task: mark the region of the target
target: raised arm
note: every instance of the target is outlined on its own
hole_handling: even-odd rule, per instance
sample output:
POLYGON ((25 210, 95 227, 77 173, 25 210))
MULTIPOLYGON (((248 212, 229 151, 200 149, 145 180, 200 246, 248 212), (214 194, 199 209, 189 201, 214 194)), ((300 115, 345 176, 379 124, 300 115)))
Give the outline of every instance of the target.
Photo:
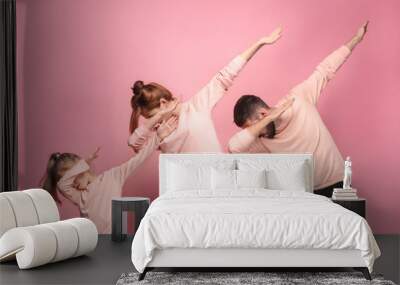
POLYGON ((265 45, 275 44, 274 43, 281 37, 282 32, 282 28, 278 27, 269 35, 261 38, 255 43, 242 52, 240 55, 244 60, 249 61, 256 53, 259 49, 265 45))
POLYGON ((362 41, 367 31, 369 21, 366 21, 358 30, 356 34, 353 37, 346 45, 350 50, 351 51, 362 41))
POLYGON ((263 37, 253 44, 240 54, 233 59, 229 64, 222 69, 191 99, 196 109, 201 110, 211 110, 215 105, 232 85, 234 80, 245 65, 255 54, 261 47, 275 43, 281 36, 282 28, 276 28, 270 35, 263 37))
POLYGON ((113 168, 109 170, 122 187, 125 181, 137 168, 139 166, 156 150, 160 142, 160 140, 156 133, 155 133, 148 138, 139 151, 138 151, 127 161, 121 165, 113 168))
POLYGON ((304 81, 293 88, 290 92, 291 93, 298 96, 303 96, 312 103, 316 104, 318 100, 320 95, 327 84, 334 76, 339 69, 349 56, 354 48, 363 38, 367 30, 368 21, 364 25, 359 28, 356 34, 349 42, 333 52, 329 55, 319 64, 311 75, 304 81))

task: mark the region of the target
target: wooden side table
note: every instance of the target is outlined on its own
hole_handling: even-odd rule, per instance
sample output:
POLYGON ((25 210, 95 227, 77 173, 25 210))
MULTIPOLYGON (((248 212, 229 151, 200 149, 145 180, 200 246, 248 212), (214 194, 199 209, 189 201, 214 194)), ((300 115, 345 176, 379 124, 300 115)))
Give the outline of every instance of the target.
POLYGON ((127 217, 127 211, 134 212, 135 216, 135 231, 136 231, 150 204, 150 199, 143 197, 121 197, 117 198, 112 198, 112 241, 122 241, 126 239, 127 217))
POLYGON ((350 200, 340 200, 332 199, 333 202, 338 204, 345 208, 358 214, 364 218, 366 218, 366 199, 362 198, 356 198, 358 199, 350 200))

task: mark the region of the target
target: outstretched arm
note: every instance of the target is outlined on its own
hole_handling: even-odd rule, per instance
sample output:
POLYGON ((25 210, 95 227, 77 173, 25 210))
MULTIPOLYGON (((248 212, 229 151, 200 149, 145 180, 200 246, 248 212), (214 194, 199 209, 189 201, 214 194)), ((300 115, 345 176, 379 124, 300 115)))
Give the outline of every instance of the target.
POLYGON ((234 80, 247 62, 253 57, 258 50, 265 45, 274 44, 281 36, 282 28, 276 28, 270 35, 263 37, 253 44, 239 55, 234 58, 228 65, 221 70, 210 80, 208 84, 201 89, 192 99, 192 101, 196 109, 210 111, 232 85, 234 80))
POLYGON ((350 50, 351 51, 362 41, 367 31, 369 21, 366 21, 363 25, 363 26, 358 29, 357 33, 353 37, 346 45, 350 50))
POLYGON ((368 21, 358 29, 356 34, 349 42, 333 52, 329 55, 319 64, 311 75, 304 81, 292 89, 290 93, 298 96, 302 96, 314 104, 316 104, 322 91, 330 80, 332 79, 337 71, 347 59, 356 45, 362 40, 367 30, 368 21))
POLYGON ((148 137, 146 141, 140 150, 136 153, 126 162, 119 166, 115 167, 110 170, 116 179, 120 184, 122 186, 127 178, 157 149, 160 143, 167 137, 177 129, 178 125, 178 120, 174 115, 168 119, 160 123, 160 124, 152 135, 148 137))
POLYGON ((239 55, 244 59, 244 60, 249 61, 256 53, 259 49, 265 45, 270 45, 275 43, 281 36, 282 32, 282 28, 278 27, 269 35, 261 38, 255 43, 248 48, 239 55))

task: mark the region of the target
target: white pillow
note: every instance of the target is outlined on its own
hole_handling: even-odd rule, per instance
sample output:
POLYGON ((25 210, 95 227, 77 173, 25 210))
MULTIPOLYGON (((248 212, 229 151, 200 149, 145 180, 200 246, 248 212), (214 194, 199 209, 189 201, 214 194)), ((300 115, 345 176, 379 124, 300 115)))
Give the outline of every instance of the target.
POLYGON ((267 171, 267 172, 268 189, 277 190, 302 191, 307 191, 308 179, 305 170, 305 164, 299 164, 290 168, 282 169, 281 170, 277 169, 272 169, 267 171))
POLYGON ((267 179, 266 170, 236 170, 237 187, 240 188, 267 188, 267 179))
POLYGON ((223 189, 235 190, 242 188, 267 188, 267 179, 265 170, 257 171, 259 170, 240 170, 218 169, 212 168, 211 173, 212 189, 215 190, 223 189))
POLYGON ((210 159, 209 157, 205 156, 204 157, 204 158, 199 159, 201 158, 196 157, 196 159, 184 158, 186 159, 178 159, 168 160, 166 161, 166 165, 167 169, 170 165, 174 164, 181 165, 185 167, 189 166, 192 167, 212 167, 218 169, 236 169, 236 161, 232 159, 210 159))
POLYGON ((198 190, 211 190, 211 168, 222 169, 235 169, 236 165, 236 161, 231 159, 194 159, 181 159, 167 162, 166 167, 166 190, 169 191, 198 190))
POLYGON ((224 189, 235 190, 236 188, 236 170, 226 169, 220 169, 212 168, 211 173, 211 186, 213 190, 224 189))
POLYGON ((310 168, 306 162, 302 160, 283 160, 279 159, 275 160, 251 159, 238 159, 238 170, 256 170, 265 169, 267 172, 267 189, 280 190, 305 191, 310 191, 312 183, 310 179, 310 168))
POLYGON ((187 166, 179 164, 170 163, 168 167, 168 171, 167 186, 168 191, 174 191, 197 190, 207 190, 211 189, 211 168, 206 166, 205 167, 199 166, 187 166))

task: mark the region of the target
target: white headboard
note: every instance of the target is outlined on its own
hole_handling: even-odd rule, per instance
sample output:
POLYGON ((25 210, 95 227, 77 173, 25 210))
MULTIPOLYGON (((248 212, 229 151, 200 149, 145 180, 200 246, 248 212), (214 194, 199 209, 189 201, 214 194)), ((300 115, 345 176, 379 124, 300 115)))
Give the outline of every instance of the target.
POLYGON ((183 154, 160 154, 159 159, 159 195, 161 195, 167 191, 166 183, 167 181, 167 166, 169 162, 195 161, 202 162, 207 161, 207 164, 214 161, 225 160, 230 160, 235 161, 241 158, 261 160, 266 160, 273 163, 276 162, 285 161, 289 162, 296 161, 304 161, 308 167, 309 171, 308 175, 309 183, 308 182, 309 188, 306 192, 313 192, 313 159, 312 154, 238 154, 216 153, 187 153, 183 154))

